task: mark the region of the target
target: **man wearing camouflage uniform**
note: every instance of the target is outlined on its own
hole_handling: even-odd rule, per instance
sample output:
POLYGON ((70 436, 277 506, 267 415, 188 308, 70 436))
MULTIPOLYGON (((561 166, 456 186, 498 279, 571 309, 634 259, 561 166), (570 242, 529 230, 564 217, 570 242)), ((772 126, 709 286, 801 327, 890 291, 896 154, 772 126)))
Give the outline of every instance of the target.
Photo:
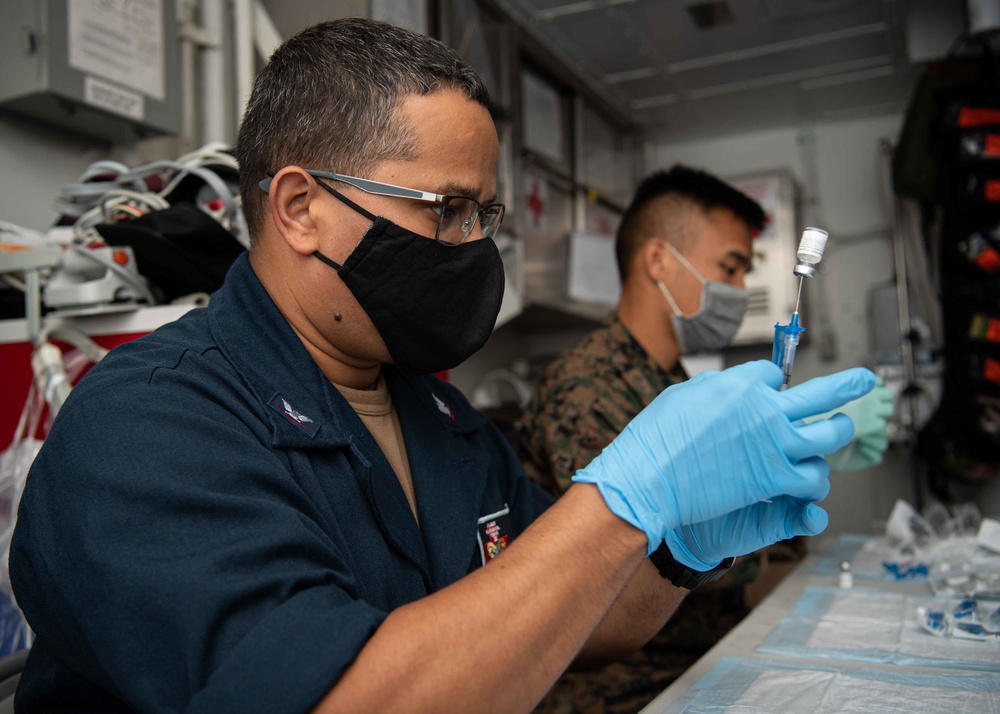
MULTIPOLYGON (((616 255, 622 282, 621 300, 610 322, 550 364, 515 428, 519 455, 529 476, 557 497, 570 487, 572 475, 599 454, 639 412, 667 387, 688 379, 678 359, 685 352, 718 349, 727 344, 743 318, 746 302, 743 279, 751 264, 751 238, 765 226, 765 214, 757 203, 723 182, 703 172, 679 166, 650 176, 641 184, 621 223, 616 242, 616 255)), ((757 559, 751 556, 742 560, 722 579, 701 588, 684 602, 662 631, 641 650, 622 661, 596 672, 567 672, 537 709, 536 713, 622 714, 638 711, 683 672, 748 613, 742 586, 756 575, 757 559)), ((801 554, 801 550, 779 545, 791 558, 801 554)))

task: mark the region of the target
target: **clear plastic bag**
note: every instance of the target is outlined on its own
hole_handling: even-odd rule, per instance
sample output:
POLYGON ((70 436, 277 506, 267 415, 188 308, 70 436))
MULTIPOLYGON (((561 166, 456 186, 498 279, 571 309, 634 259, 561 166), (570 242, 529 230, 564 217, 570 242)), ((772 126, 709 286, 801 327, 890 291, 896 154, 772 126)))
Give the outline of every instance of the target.
POLYGON ((928 553, 932 566, 930 572, 930 584, 934 594, 996 599, 1000 598, 1000 555, 980 546, 974 536, 964 536, 947 539, 938 544, 928 553))
MULTIPOLYGON (((17 604, 12 589, 9 574, 9 552, 20 500, 29 470, 44 441, 37 438, 44 415, 44 434, 48 431, 65 395, 60 399, 47 403, 41 388, 53 394, 55 390, 49 390, 49 382, 41 387, 33 379, 11 443, 0 455, 0 656, 31 646, 33 634, 17 604)), ((52 337, 66 342, 75 347, 61 356, 64 379, 69 384, 75 384, 88 366, 101 360, 108 351, 77 329, 65 324, 57 324, 43 329, 41 343, 52 337)))
POLYGON ((0 657, 30 646, 34 635, 17 605, 11 586, 8 567, 11 540, 16 522, 19 501, 29 469, 43 442, 35 438, 45 405, 43 398, 32 385, 30 389, 11 443, 0 455, 0 552, 2 559, 0 570, 0 657))

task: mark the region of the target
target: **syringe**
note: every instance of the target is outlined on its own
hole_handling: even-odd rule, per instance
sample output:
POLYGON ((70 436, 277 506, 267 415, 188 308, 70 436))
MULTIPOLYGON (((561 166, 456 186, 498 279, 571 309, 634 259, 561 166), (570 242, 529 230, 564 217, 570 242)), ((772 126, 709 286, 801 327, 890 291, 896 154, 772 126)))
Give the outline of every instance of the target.
POLYGON ((772 361, 783 370, 783 380, 780 390, 788 389, 800 334, 806 329, 799 324, 799 311, 804 277, 815 277, 816 272, 815 265, 821 261, 829 235, 825 230, 809 227, 804 230, 797 251, 798 265, 797 263, 792 272, 800 278, 795 306, 789 325, 782 325, 776 322, 773 342, 772 361))
POLYGON ((789 325, 776 324, 772 352, 772 361, 783 370, 783 381, 780 390, 786 390, 790 385, 790 380, 800 333, 805 331, 804 327, 798 325, 798 313, 794 312, 789 325))

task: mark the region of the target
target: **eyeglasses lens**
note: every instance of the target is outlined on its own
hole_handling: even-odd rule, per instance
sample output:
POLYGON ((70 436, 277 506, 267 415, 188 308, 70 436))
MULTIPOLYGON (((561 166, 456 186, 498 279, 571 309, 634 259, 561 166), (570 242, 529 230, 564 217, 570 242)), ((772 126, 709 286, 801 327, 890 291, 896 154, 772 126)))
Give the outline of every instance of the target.
POLYGON ((503 205, 493 204, 483 208, 475 200, 459 197, 452 197, 442 208, 437 234, 438 241, 449 244, 461 244, 474 230, 476 220, 481 215, 483 237, 492 238, 499 227, 503 214, 503 205))
POLYGON ((471 231, 478 211, 478 204, 471 200, 454 196, 442 207, 437 235, 437 239, 441 242, 451 244, 460 244, 471 231))
POLYGON ((504 206, 499 204, 494 204, 484 208, 482 216, 482 227, 484 237, 493 238, 499 229, 504 213, 504 206))

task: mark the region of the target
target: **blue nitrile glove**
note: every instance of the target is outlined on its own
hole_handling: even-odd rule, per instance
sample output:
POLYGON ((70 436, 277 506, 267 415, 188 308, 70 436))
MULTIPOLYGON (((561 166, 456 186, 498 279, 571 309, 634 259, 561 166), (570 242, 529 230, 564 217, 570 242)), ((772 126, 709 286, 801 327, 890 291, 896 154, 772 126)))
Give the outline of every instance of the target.
POLYGON ((884 454, 888 447, 887 432, 889 419, 893 413, 894 391, 878 378, 874 389, 866 395, 835 410, 850 417, 855 426, 855 436, 848 445, 827 457, 832 470, 836 472, 854 471, 874 466, 882 462, 884 454))
POLYGON ((668 388, 643 410, 601 454, 573 477, 573 481, 596 484, 611 512, 647 533, 650 554, 672 529, 714 518, 766 499, 784 495, 810 499, 828 478, 828 467, 818 456, 834 452, 849 441, 854 431, 850 419, 841 415, 807 425, 797 420, 830 410, 871 391, 876 377, 862 367, 815 379, 780 393, 777 389, 782 381, 781 369, 770 362, 761 360, 717 372, 705 372, 688 381, 668 388))
POLYGON ((827 512, 809 500, 780 496, 769 502, 759 502, 716 518, 694 524, 683 526, 667 533, 665 541, 675 560, 690 568, 701 571, 711 570, 726 558, 749 554, 774 543, 799 535, 815 535, 825 530, 829 520, 827 512))

